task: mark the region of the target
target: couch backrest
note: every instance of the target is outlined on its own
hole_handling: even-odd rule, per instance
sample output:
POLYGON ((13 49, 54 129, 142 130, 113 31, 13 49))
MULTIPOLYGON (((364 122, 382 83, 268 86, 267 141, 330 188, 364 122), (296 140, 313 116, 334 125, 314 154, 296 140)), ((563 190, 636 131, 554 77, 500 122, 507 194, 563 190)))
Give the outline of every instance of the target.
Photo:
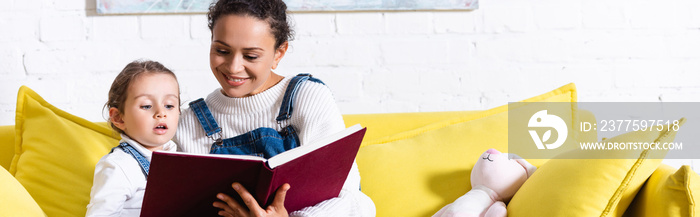
POLYGON ((367 132, 363 140, 363 147, 367 144, 374 143, 373 141, 402 132, 408 131, 423 127, 430 124, 457 117, 479 112, 480 111, 449 111, 447 112, 424 112, 402 113, 387 113, 365 114, 357 114, 345 115, 343 116, 346 126, 349 127, 358 124, 368 128, 367 132), (409 121, 397 121, 399 120, 411 120, 409 121))
MULTIPOLYGON (((366 114, 352 114, 343 116, 346 126, 351 126, 359 123, 371 130, 368 131, 363 142, 363 146, 375 140, 401 132, 419 128, 426 125, 448 119, 457 116, 480 112, 478 111, 451 111, 449 112, 416 112, 412 113, 366 114), (407 125, 406 122, 400 123, 392 120, 398 119, 408 119, 412 120, 407 125)), ((14 155, 14 149, 15 125, 8 125, 6 126, 0 126, 0 165, 9 171, 10 164, 14 155)), ((593 114, 582 110, 579 114, 582 120, 594 120, 593 114)), ((587 141, 596 141, 597 134, 587 134, 580 140, 587 141)))

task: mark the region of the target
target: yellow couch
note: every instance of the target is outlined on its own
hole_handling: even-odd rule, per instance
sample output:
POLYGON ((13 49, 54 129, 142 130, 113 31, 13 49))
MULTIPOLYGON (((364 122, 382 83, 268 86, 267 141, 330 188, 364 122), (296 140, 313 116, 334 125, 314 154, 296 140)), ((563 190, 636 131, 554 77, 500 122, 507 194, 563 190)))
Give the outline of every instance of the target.
MULTIPOLYGON (((482 111, 430 112, 413 113, 344 115, 347 126, 360 123, 368 129, 357 159, 362 177, 362 189, 376 204, 378 216, 429 216, 470 189, 469 173, 478 156, 489 147, 507 151, 507 117, 508 105, 482 111)), ((0 126, 0 216, 83 216, 88 202, 94 164, 116 144, 118 139, 104 122, 94 123, 65 112, 51 105, 28 88, 22 86, 18 95, 16 126, 0 126)), ((648 159, 641 157, 637 159, 553 160, 527 159, 539 168, 507 205, 510 216, 695 216, 698 211, 694 198, 698 198, 699 184, 698 175, 686 166, 678 170, 660 164, 661 159, 648 159)), ((572 83, 544 94, 523 101, 526 102, 576 102, 576 89, 572 83)), ((632 139, 672 140, 674 135, 664 131, 654 132, 634 132, 611 139, 627 140, 632 139)), ((573 103, 567 123, 573 124, 579 121, 594 121, 595 117, 589 112, 577 110, 573 103)), ((576 135, 577 141, 596 141, 597 135, 592 132, 576 135)))

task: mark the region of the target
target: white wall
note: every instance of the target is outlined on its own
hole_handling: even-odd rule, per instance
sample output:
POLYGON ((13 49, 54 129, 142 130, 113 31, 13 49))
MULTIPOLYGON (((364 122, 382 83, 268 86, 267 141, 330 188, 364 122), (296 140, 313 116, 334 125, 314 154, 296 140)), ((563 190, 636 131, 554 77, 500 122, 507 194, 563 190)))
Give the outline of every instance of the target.
MULTIPOLYGON (((296 23, 296 39, 277 72, 285 76, 309 71, 330 85, 343 113, 375 113, 487 109, 540 94, 570 82, 577 83, 579 101, 640 101, 645 102, 700 101, 700 0, 653 1, 649 0, 613 0, 593 2, 580 0, 481 0, 479 10, 468 11, 301 13, 291 14, 296 23)), ((183 101, 203 97, 218 85, 208 68, 208 50, 210 38, 204 14, 142 15, 105 16, 96 14, 94 0, 0 0, 0 87, 0 125, 13 125, 16 93, 20 85, 27 85, 57 107, 93 121, 103 121, 102 110, 111 81, 126 63, 139 58, 158 60, 174 70, 180 79, 183 101)), ((679 161, 688 164, 692 161, 679 161)))

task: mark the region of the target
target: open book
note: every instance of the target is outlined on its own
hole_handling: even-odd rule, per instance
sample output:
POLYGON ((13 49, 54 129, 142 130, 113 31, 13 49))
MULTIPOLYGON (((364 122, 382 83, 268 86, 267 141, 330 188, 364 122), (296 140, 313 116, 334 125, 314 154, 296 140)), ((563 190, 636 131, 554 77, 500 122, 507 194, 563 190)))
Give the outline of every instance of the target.
POLYGON ((263 209, 272 202, 277 189, 285 183, 289 183, 291 187, 285 197, 285 207, 289 213, 338 196, 355 159, 366 130, 359 125, 355 125, 342 131, 312 143, 303 145, 279 154, 267 160, 262 157, 239 155, 197 154, 154 151, 143 202, 141 216, 217 216, 218 209, 212 206, 217 193, 224 193, 237 199, 242 204, 241 199, 231 186, 232 182, 240 182, 256 199, 263 209))

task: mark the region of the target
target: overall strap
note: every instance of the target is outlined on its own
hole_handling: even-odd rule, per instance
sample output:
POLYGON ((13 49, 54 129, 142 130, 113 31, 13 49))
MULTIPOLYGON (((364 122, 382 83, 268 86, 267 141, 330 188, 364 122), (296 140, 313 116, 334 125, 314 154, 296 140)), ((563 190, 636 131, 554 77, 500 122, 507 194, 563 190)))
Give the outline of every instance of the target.
POLYGON ((206 133, 206 135, 217 143, 221 142, 222 139, 221 130, 211 113, 203 98, 200 98, 188 104, 195 114, 201 125, 206 133), (213 135, 216 134, 216 136, 213 135))
POLYGON ((303 82, 308 80, 325 85, 321 80, 314 78, 309 74, 298 74, 297 76, 293 77, 287 87, 279 113, 276 119, 278 123, 282 121, 290 118, 292 114, 294 100, 297 92, 299 88, 303 82))
POLYGON ((145 177, 148 178, 150 163, 143 154, 127 143, 123 142, 118 145, 118 146, 114 147, 110 153, 114 151, 115 148, 121 148, 125 153, 129 154, 138 162, 145 177))

